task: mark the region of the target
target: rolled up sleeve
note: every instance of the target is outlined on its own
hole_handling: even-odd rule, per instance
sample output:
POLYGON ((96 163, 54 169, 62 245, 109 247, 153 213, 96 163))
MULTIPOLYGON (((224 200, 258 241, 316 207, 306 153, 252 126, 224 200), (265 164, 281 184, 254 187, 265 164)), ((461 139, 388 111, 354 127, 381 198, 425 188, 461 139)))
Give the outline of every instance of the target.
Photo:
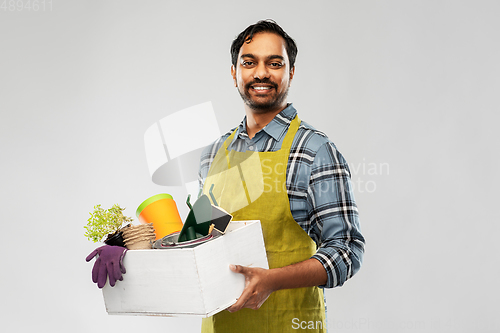
POLYGON ((328 276, 327 283, 321 287, 330 288, 341 286, 359 270, 363 259, 365 240, 361 233, 357 206, 354 198, 349 169, 346 161, 331 142, 321 146, 316 155, 311 168, 311 175, 307 195, 307 208, 310 227, 310 235, 318 245, 318 250, 312 258, 318 259, 324 267, 328 276))

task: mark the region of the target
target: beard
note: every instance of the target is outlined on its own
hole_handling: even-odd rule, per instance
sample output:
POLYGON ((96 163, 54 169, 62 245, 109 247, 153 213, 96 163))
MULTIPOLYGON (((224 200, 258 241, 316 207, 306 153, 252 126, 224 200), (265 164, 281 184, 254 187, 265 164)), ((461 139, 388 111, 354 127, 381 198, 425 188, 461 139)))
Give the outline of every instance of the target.
POLYGON ((243 93, 238 86, 238 91, 245 104, 247 105, 258 113, 263 114, 269 112, 273 112, 282 105, 282 104, 286 99, 288 94, 289 86, 282 92, 278 94, 278 85, 274 82, 268 79, 261 80, 257 79, 253 81, 246 84, 244 87, 243 93), (249 92, 250 86, 257 83, 269 84, 272 85, 274 90, 273 95, 263 98, 256 97, 252 97, 249 92))

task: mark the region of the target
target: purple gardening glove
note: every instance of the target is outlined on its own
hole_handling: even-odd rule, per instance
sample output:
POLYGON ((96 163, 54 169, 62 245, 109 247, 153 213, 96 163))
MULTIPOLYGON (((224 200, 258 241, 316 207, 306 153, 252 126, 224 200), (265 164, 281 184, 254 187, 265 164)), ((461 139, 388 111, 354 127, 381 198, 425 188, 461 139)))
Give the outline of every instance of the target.
POLYGON ((109 274, 109 284, 113 287, 117 280, 123 280, 122 272, 123 274, 127 273, 123 264, 123 259, 127 251, 126 247, 105 245, 96 249, 86 257, 86 261, 88 262, 97 255, 99 255, 93 267, 92 274, 92 281, 98 285, 98 288, 103 288, 109 274))

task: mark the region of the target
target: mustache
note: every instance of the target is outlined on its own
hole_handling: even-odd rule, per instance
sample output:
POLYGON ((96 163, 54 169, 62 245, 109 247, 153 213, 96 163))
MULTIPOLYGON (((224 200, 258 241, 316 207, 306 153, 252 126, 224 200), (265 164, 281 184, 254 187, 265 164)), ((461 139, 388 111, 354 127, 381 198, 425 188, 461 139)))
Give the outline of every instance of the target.
POLYGON ((265 78, 267 79, 254 79, 254 80, 250 82, 245 85, 245 89, 248 90, 251 86, 251 85, 260 83, 261 84, 268 84, 272 86, 277 90, 278 86, 277 84, 269 79, 265 78))

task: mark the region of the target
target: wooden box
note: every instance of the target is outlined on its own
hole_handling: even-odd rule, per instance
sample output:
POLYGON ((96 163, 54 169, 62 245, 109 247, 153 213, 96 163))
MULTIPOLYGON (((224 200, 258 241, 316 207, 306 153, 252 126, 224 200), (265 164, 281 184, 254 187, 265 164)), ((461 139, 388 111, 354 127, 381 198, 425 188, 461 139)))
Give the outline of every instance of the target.
POLYGON ((123 261, 127 272, 123 276, 123 281, 117 281, 114 287, 110 287, 108 282, 102 290, 106 308, 108 314, 136 315, 183 316, 208 317, 225 309, 236 302, 244 288, 244 276, 229 270, 229 264, 268 268, 267 258, 261 228, 260 221, 234 221, 229 224, 226 234, 192 248, 140 250, 128 250, 123 261))

